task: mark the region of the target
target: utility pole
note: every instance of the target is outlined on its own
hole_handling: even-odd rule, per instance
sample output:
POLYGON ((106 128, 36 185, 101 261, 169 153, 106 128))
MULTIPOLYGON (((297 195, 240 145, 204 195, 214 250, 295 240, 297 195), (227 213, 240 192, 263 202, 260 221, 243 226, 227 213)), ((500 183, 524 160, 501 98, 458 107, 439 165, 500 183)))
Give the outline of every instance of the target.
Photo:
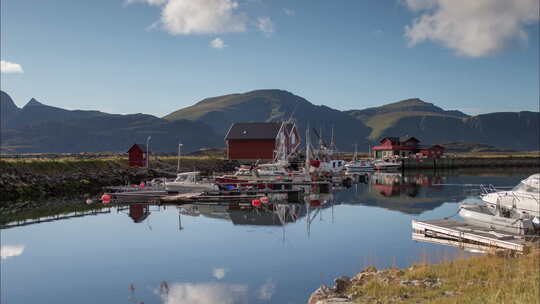
POLYGON ((184 144, 179 143, 178 146, 178 152, 177 169, 177 173, 181 172, 180 171, 180 167, 181 159, 180 161, 181 155, 181 149, 183 145, 184 144))
POLYGON ((149 146, 151 138, 151 136, 149 136, 147 137, 146 146, 146 167, 149 168, 149 164, 150 152, 149 146))

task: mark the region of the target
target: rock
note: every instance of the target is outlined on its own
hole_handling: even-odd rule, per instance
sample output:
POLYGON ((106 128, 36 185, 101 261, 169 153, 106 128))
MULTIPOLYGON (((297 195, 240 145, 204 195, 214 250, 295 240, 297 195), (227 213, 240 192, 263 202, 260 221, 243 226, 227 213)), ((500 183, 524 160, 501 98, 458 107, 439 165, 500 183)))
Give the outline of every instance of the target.
POLYGON ((334 290, 337 293, 344 293, 351 285, 351 280, 349 277, 345 276, 342 276, 335 279, 334 282, 335 283, 334 290))

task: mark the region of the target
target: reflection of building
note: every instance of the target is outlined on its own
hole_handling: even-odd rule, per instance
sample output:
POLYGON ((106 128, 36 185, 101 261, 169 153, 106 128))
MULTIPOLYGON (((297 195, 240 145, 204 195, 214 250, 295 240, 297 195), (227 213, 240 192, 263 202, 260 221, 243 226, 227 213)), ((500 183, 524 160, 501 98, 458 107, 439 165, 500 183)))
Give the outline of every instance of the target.
POLYGON ((231 126, 225 138, 227 147, 227 155, 228 159, 241 160, 273 160, 277 153, 281 153, 288 155, 299 147, 301 140, 296 125, 291 122, 259 122, 255 123, 236 123, 231 126))
POLYGON ((424 157, 434 158, 438 158, 442 156, 444 152, 444 148, 440 145, 426 146, 419 145, 420 142, 417 138, 409 136, 404 136, 400 137, 386 137, 380 140, 380 145, 372 147, 376 158, 387 158, 396 156, 405 157, 412 155, 420 154, 424 157))
POLYGON ((144 221, 150 214, 149 205, 147 204, 131 204, 129 207, 129 215, 133 220, 136 223, 140 223, 144 221))

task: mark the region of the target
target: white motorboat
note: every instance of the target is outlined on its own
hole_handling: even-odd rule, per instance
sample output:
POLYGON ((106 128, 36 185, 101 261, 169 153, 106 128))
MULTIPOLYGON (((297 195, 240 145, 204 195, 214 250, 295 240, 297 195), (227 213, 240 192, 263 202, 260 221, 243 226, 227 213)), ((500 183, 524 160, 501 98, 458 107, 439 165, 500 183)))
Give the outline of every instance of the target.
POLYGON ((373 165, 376 170, 397 170, 401 169, 402 165, 402 164, 401 160, 397 160, 393 159, 392 160, 388 159, 381 159, 373 162, 373 165))
POLYGON ((482 194, 481 196, 482 200, 493 207, 497 206, 503 209, 510 210, 514 209, 520 213, 526 215, 530 215, 534 217, 540 218, 540 174, 535 174, 523 180, 511 190, 505 190, 501 191, 492 186, 481 186, 482 194))
POLYGON ((217 186, 213 183, 206 179, 201 176, 200 172, 196 171, 192 172, 185 172, 177 174, 177 178, 173 181, 167 181, 164 183, 166 191, 177 191, 181 192, 200 191, 209 191, 218 190, 217 186))
POLYGON ((370 160, 354 160, 350 162, 347 162, 345 165, 347 172, 359 172, 374 171, 374 167, 370 160))
POLYGON ((492 229, 498 231, 502 231, 520 235, 533 233, 539 229, 537 219, 530 216, 525 216, 514 210, 506 211, 491 207, 490 205, 466 204, 461 204, 460 206, 459 215, 463 218, 465 222, 475 225, 492 229))

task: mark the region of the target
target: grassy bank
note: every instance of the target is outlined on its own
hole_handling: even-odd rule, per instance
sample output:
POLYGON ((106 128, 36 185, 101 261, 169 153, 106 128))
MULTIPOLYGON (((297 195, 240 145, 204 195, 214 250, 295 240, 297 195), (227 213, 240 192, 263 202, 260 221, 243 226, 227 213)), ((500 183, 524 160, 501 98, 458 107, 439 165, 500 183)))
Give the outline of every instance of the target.
MULTIPOLYGON (((528 253, 515 257, 508 255, 486 255, 466 257, 437 264, 422 263, 413 265, 405 270, 395 269, 377 270, 371 267, 358 274, 349 281, 341 294, 330 296, 336 298, 340 296, 349 298, 352 302, 359 303, 486 303, 538 303, 540 296, 540 252, 537 248, 528 253)), ((333 303, 330 301, 322 303, 333 303)))

